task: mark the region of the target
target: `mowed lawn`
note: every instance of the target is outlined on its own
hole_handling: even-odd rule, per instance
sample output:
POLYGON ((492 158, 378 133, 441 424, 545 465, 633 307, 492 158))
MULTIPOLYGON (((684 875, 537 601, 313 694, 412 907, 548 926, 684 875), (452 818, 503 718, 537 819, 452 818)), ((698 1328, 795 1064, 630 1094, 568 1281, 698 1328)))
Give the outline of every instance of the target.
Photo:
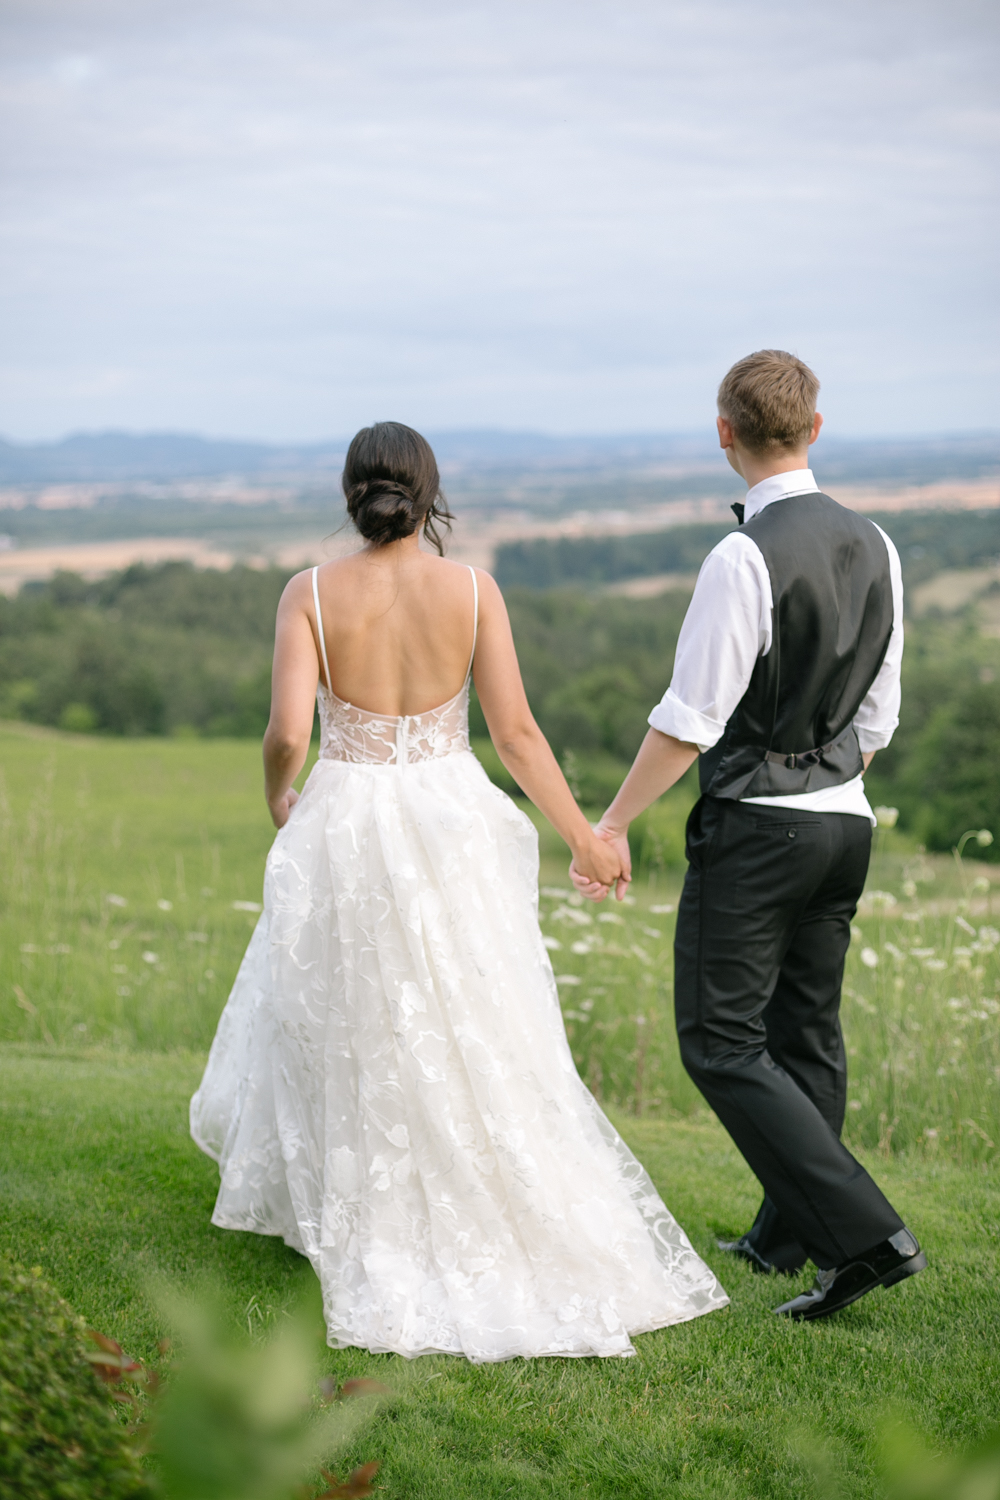
MULTIPOLYGON (((291 1304, 309 1266, 278 1242, 213 1229, 209 1221, 218 1173, 187 1137, 187 1104, 204 1064, 204 1047, 254 915, 231 904, 257 898, 269 833, 260 811, 255 745, 87 741, 0 733, 11 815, 1 924, 6 948, 26 921, 24 964, 4 956, 0 1061, 0 1248, 42 1271, 83 1316, 138 1356, 154 1361, 162 1327, 154 1305, 156 1284, 215 1285, 233 1321, 259 1320, 291 1304), (38 784, 33 845, 24 833, 24 804, 38 784), (109 891, 128 904, 107 908, 109 891)), ((918 1152, 865 1158, 927 1248, 931 1268, 907 1285, 871 1296, 832 1320, 802 1327, 774 1318, 771 1308, 801 1282, 762 1279, 723 1258, 713 1243, 746 1227, 758 1203, 756 1185, 713 1117, 700 1113, 652 1120, 616 1113, 617 1124, 733 1299, 727 1311, 636 1339, 637 1358, 627 1361, 524 1361, 479 1368, 445 1357, 404 1362, 354 1351, 328 1352, 329 1369, 340 1378, 370 1375, 399 1390, 337 1466, 380 1459, 379 1487, 388 1500, 440 1497, 768 1497, 881 1494, 879 1448, 887 1423, 901 1417, 940 1450, 966 1447, 1000 1422, 1000 1191, 988 1159, 967 1164, 918 1152)))

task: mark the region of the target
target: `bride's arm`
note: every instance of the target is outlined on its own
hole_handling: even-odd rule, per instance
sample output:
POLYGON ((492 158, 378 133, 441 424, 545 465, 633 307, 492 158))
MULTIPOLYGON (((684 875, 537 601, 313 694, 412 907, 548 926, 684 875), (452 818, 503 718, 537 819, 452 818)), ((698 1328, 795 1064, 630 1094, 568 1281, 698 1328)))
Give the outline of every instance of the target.
POLYGON ((294 577, 286 587, 278 607, 273 663, 270 717, 263 742, 266 799, 276 828, 283 826, 298 795, 291 786, 306 760, 312 731, 318 672, 316 644, 307 607, 311 597, 308 572, 294 577))
POLYGON ((533 717, 525 695, 506 608, 498 586, 489 575, 477 570, 480 587, 480 619, 473 677, 492 740, 505 768, 572 849, 575 867, 607 886, 621 874, 621 863, 609 844, 597 838, 574 798, 551 749, 533 717))

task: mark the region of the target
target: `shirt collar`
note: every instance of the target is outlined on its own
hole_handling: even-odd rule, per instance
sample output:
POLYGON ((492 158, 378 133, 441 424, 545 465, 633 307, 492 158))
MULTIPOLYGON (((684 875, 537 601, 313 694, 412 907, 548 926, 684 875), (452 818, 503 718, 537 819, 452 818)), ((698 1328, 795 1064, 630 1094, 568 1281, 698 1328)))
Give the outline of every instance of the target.
POLYGON ((744 522, 747 522, 767 506, 790 495, 814 492, 818 492, 819 488, 810 468, 806 468, 772 475, 748 490, 745 501, 744 522))

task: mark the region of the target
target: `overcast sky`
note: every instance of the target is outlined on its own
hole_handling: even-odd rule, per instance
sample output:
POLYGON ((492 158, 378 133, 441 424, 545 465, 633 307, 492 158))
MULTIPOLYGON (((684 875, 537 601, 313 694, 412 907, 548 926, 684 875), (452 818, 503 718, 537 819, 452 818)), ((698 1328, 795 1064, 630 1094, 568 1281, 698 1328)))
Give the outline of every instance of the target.
POLYGON ((712 420, 716 383, 733 360, 759 346, 789 347, 817 368, 827 421, 843 434, 998 428, 998 169, 1000 162, 1000 5, 990 0, 498 0, 488 5, 441 0, 1 0, 0 133, 3 155, 0 243, 0 434, 26 440, 90 428, 173 429, 280 440, 324 439, 385 416, 428 427, 529 427, 561 432, 695 429, 712 420))

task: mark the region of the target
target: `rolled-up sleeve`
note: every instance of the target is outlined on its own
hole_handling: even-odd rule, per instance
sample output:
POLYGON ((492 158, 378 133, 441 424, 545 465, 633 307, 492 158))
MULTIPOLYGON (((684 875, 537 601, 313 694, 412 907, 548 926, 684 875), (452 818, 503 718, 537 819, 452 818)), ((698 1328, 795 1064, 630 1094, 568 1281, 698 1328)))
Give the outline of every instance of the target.
POLYGON ((666 694, 647 719, 652 728, 705 751, 720 739, 728 721, 748 687, 756 659, 770 649, 772 599, 769 576, 762 554, 750 538, 735 531, 726 537, 705 559, 679 636, 672 679, 666 694))
POLYGON ((877 527, 885 542, 888 554, 893 605, 893 626, 883 662, 853 721, 861 751, 869 754, 887 747, 898 724, 901 699, 901 666, 904 646, 903 587, 899 555, 892 541, 881 528, 877 527))

